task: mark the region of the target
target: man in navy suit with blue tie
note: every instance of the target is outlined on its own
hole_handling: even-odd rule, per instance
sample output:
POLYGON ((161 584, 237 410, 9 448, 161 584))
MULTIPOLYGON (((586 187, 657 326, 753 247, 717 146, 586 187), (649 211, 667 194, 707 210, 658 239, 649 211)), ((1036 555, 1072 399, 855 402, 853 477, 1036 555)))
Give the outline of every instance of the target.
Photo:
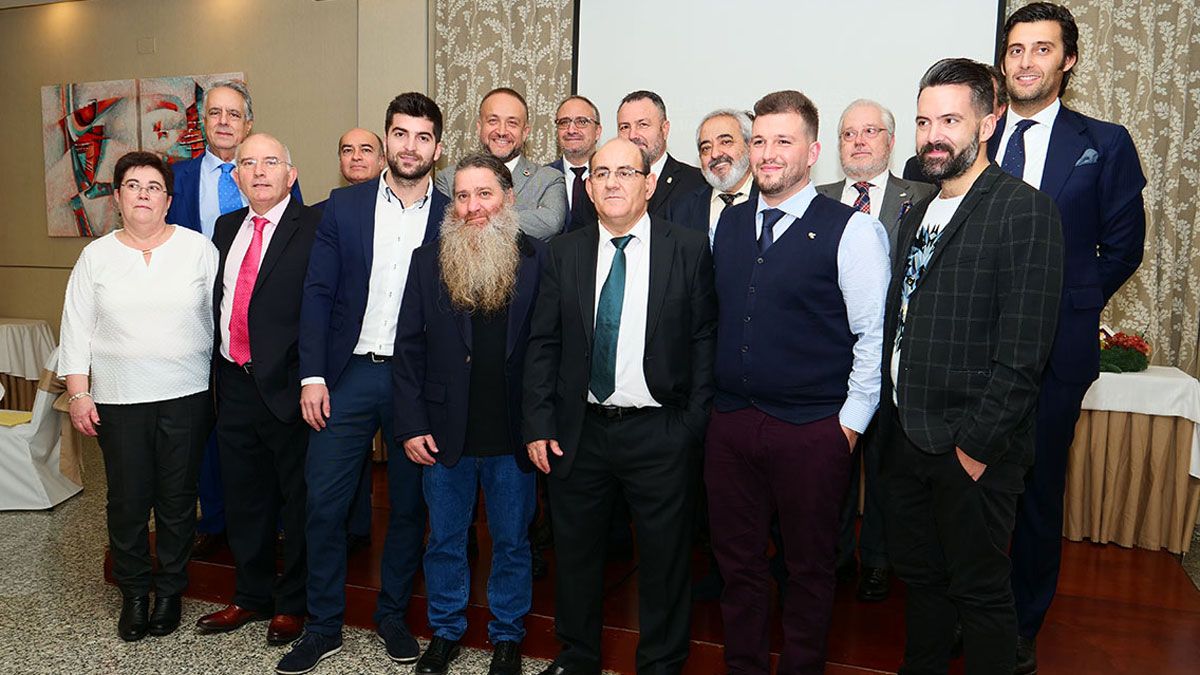
POLYGON ((1011 104, 989 145, 989 153, 1003 169, 1052 197, 1061 213, 1065 252, 1063 287, 1058 326, 1038 402, 1035 461, 1026 478, 1011 545, 1013 591, 1018 614, 1018 675, 1037 672, 1035 639, 1054 595, 1060 566, 1063 500, 1068 453, 1084 394, 1098 376, 1099 352, 1097 336, 1100 312, 1111 297, 1136 270, 1143 255, 1145 216, 1142 190, 1146 183, 1132 139, 1124 127, 1085 116, 1063 106, 1060 99, 1078 57, 1078 30, 1070 11, 1059 5, 1037 2, 1018 9, 1006 22, 1003 68, 1011 104))
POLYGON ((394 443, 391 364, 398 317, 413 250, 436 238, 449 199, 433 188, 430 172, 441 154, 442 114, 436 103, 422 94, 413 92, 399 95, 389 104, 385 120, 385 148, 389 168, 378 179, 334 190, 327 201, 311 252, 301 312, 299 348, 302 416, 312 428, 305 472, 308 494, 306 534, 308 543, 307 622, 304 636, 278 664, 278 674, 303 673, 341 649, 345 606, 346 524, 361 468, 372 438, 381 429, 389 450, 388 483, 390 514, 380 574, 381 586, 375 620, 390 658, 399 663, 414 663, 420 653, 404 619, 421 553, 425 523, 421 467, 405 459, 403 450, 394 443))

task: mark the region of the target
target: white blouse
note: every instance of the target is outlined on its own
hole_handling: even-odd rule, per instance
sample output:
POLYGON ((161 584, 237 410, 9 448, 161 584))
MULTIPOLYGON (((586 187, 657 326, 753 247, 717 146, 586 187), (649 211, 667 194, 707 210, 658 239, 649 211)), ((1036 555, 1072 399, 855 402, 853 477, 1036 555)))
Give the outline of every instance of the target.
POLYGON ((206 236, 175 225, 173 235, 153 251, 148 265, 140 251, 118 241, 115 231, 85 246, 68 282, 61 325, 59 376, 88 374, 95 403, 128 404, 168 400, 204 391, 209 387, 214 329, 212 296, 218 265, 218 252, 206 236))

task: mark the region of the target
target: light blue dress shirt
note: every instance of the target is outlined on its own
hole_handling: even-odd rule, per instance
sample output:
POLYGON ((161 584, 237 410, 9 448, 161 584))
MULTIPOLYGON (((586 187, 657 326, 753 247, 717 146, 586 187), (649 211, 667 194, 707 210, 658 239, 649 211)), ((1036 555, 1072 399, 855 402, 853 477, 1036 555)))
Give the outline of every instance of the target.
MULTIPOLYGON (((221 166, 224 162, 207 148, 201 162, 199 177, 199 211, 202 233, 211 240, 215 229, 215 221, 221 215, 218 184, 221 174, 221 166)), ((239 192, 243 207, 248 205, 245 195, 239 192)))

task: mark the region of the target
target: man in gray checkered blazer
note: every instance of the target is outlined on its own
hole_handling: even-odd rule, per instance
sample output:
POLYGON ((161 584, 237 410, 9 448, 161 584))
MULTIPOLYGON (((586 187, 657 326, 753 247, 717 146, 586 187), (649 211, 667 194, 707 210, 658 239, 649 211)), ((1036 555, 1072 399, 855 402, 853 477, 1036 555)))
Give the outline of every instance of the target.
POLYGON ((932 66, 922 78, 918 100, 917 147, 924 171, 941 184, 940 193, 915 205, 901 224, 886 312, 880 418, 884 441, 883 473, 888 506, 887 536, 896 573, 908 585, 906 650, 901 673, 947 672, 955 621, 962 622, 967 674, 1012 674, 1016 657, 1016 616, 1009 578, 1008 544, 1026 468, 1032 463, 1038 387, 1055 332, 1062 281, 1063 245, 1059 213, 1051 198, 1000 170, 987 159, 985 144, 994 132, 993 84, 988 66, 965 59, 946 59, 932 66))

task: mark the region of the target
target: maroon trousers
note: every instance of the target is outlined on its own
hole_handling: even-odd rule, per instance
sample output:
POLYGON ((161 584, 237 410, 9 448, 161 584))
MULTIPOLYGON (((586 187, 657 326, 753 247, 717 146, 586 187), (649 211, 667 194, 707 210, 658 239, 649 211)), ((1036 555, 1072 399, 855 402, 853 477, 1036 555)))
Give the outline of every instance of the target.
POLYGON ((730 675, 767 675, 769 671, 768 621, 770 610, 770 580, 767 551, 772 513, 778 511, 788 577, 784 596, 782 648, 778 675, 824 673, 826 644, 835 590, 835 559, 841 507, 850 479, 851 452, 836 415, 798 426, 772 417, 752 407, 728 413, 713 412, 707 432, 704 476, 708 495, 712 546, 725 584, 721 599, 725 639, 725 659, 730 675))

